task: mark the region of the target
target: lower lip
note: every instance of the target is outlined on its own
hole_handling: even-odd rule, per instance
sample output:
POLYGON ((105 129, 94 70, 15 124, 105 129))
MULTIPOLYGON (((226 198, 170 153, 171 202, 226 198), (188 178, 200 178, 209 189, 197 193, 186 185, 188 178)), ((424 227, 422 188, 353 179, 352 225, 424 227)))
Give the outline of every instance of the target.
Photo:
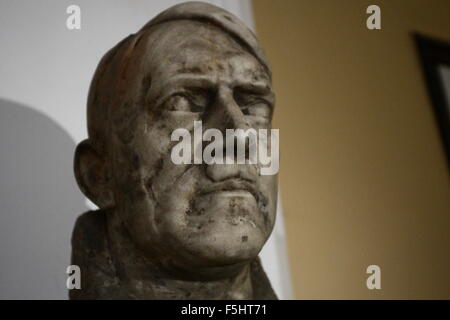
POLYGON ((201 194, 201 196, 204 196, 218 194, 229 196, 253 196, 251 192, 247 190, 243 189, 237 189, 235 190, 219 190, 211 192, 209 192, 201 194))

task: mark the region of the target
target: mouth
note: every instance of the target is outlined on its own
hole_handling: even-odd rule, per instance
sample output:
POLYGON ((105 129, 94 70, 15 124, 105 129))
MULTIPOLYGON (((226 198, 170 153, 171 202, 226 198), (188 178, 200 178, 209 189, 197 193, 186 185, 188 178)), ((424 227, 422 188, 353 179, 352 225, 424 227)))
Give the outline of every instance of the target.
POLYGON ((235 192, 246 192, 251 193, 257 200, 257 192, 254 184, 242 179, 229 179, 221 182, 214 183, 200 189, 199 194, 200 196, 213 193, 220 192, 234 191, 235 192))

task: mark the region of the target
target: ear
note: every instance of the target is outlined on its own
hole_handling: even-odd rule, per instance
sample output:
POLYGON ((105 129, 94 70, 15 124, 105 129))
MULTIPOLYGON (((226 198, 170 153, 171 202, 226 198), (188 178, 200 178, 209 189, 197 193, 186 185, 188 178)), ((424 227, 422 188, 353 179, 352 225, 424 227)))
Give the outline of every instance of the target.
POLYGON ((114 206, 112 182, 108 172, 107 164, 105 160, 95 149, 92 145, 89 139, 80 142, 75 151, 74 165, 74 169, 76 180, 82 192, 101 209, 114 206))

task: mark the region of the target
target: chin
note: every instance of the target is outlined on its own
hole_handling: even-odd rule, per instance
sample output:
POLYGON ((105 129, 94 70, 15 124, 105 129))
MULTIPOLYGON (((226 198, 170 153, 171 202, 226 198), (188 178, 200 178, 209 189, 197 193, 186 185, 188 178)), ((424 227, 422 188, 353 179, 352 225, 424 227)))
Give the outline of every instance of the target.
POLYGON ((263 230, 259 229, 253 221, 244 221, 237 225, 232 224, 226 219, 218 219, 211 223, 205 224, 201 230, 186 230, 186 237, 180 241, 180 247, 187 251, 192 258, 193 265, 214 266, 220 266, 244 263, 252 260, 257 257, 268 237, 263 230))
POLYGON ((250 192, 234 191, 227 192, 217 192, 195 198, 194 201, 189 201, 187 197, 180 195, 177 200, 166 201, 164 209, 161 213, 162 220, 160 226, 161 241, 170 244, 171 250, 175 254, 178 268, 219 268, 227 266, 240 265, 256 258, 264 245, 272 229, 267 224, 269 220, 260 208, 254 196, 250 192))

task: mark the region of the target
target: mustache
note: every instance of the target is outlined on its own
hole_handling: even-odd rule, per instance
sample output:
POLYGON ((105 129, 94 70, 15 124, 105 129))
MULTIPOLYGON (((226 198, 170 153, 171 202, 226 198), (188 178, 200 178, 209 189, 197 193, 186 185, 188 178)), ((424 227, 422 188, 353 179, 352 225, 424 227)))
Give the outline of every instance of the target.
MULTIPOLYGON (((194 164, 179 166, 177 171, 173 178, 160 184, 159 181, 163 176, 167 176, 168 172, 162 169, 157 176, 154 176, 147 180, 146 187, 148 194, 155 202, 157 206, 161 206, 162 196, 170 194, 173 187, 178 185, 181 189, 177 189, 182 192, 184 183, 186 178, 192 181, 192 189, 188 187, 186 191, 192 194, 188 195, 191 199, 216 192, 229 191, 239 191, 241 190, 249 192, 256 200, 263 216, 265 220, 268 218, 268 210, 269 198, 261 188, 260 184, 261 182, 254 166, 232 164, 234 165, 207 165, 203 164, 199 165, 194 164), (186 175, 193 175, 190 179, 186 175)), ((175 168, 169 167, 173 170, 175 168)))
POLYGON ((212 164, 214 165, 200 164, 175 165, 168 163, 161 159, 160 162, 160 169, 156 175, 145 178, 146 189, 150 192, 151 197, 157 200, 176 185, 180 184, 183 179, 196 180, 194 190, 194 195, 202 195, 215 192, 223 191, 244 190, 250 192, 257 200, 261 198, 260 192, 258 186, 258 172, 255 165, 225 164, 212 164), (192 176, 192 178, 187 178, 187 175, 192 176))

